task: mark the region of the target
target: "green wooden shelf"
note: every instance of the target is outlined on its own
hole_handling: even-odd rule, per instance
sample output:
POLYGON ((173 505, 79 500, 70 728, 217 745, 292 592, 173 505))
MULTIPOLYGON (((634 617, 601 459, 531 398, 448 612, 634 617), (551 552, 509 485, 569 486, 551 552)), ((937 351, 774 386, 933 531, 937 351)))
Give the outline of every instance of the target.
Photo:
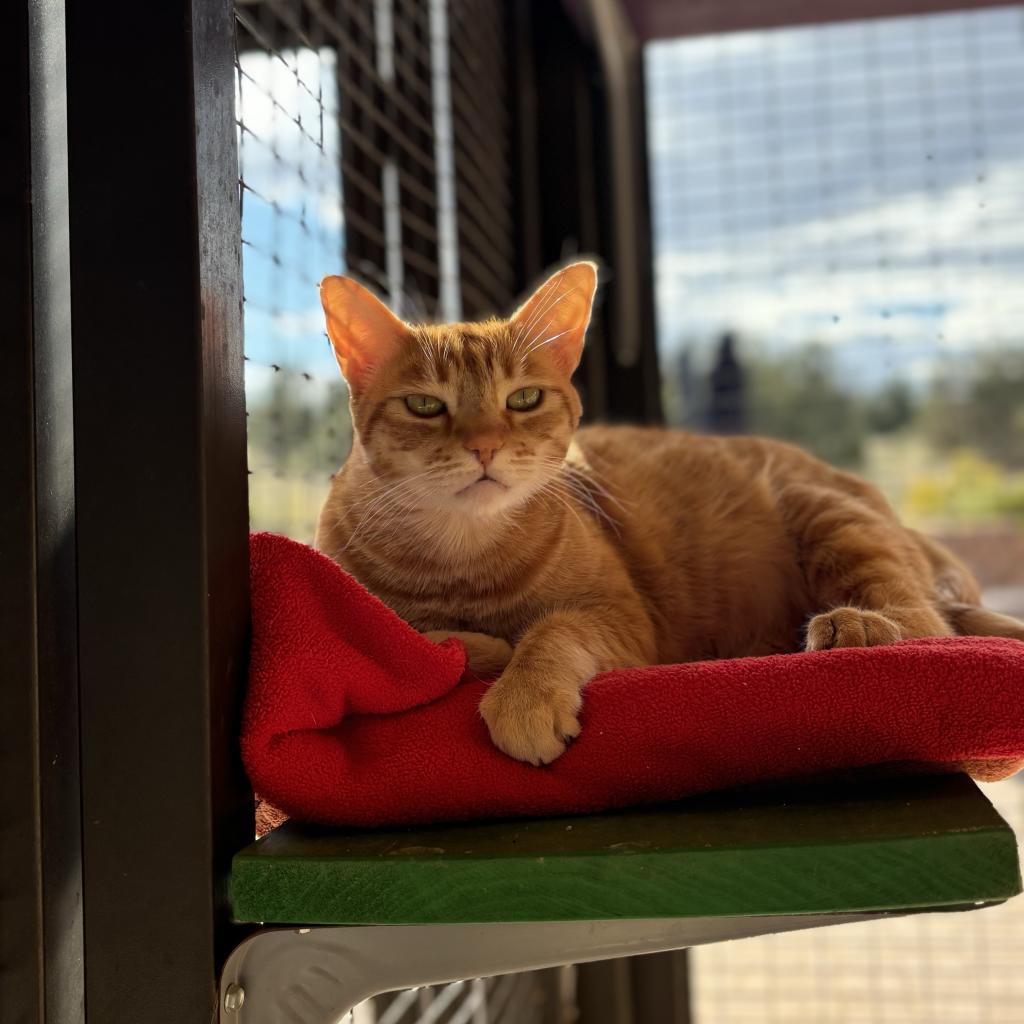
POLYGON ((238 921, 283 924, 417 924, 781 915, 947 908, 1001 902, 1022 891, 1015 835, 971 780, 962 775, 884 779, 862 777, 809 786, 730 792, 659 807, 588 816, 365 831, 343 831, 287 824, 235 855, 230 883, 234 912, 238 921))

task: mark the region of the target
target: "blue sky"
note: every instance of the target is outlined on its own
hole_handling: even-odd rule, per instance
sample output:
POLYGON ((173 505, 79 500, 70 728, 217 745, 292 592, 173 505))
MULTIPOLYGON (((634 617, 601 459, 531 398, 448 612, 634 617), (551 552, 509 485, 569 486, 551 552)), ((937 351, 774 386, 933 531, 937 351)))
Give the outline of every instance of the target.
POLYGON ((319 52, 305 49, 284 52, 279 56, 253 52, 242 54, 237 97, 238 115, 244 126, 239 137, 241 177, 244 183, 242 235, 248 389, 257 391, 274 374, 273 365, 302 374, 313 392, 338 379, 338 370, 325 336, 317 285, 324 275, 343 272, 344 228, 341 201, 335 53, 327 47, 319 52))

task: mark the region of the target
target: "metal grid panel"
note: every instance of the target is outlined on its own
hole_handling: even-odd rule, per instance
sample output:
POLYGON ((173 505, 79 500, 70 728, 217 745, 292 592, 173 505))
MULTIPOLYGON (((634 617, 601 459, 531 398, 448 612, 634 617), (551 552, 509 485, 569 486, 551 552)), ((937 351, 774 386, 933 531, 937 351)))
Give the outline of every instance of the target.
POLYGON ((316 283, 326 274, 349 271, 364 280, 407 319, 447 319, 505 308, 513 297, 515 252, 508 153, 510 120, 506 81, 503 6, 496 0, 477 5, 446 0, 238 0, 237 102, 243 225, 251 512, 254 528, 275 530, 310 541, 329 479, 346 457, 351 438, 345 392, 323 331, 316 283))
MULTIPOLYGON (((825 426, 782 410, 763 390, 748 403, 749 428, 788 433, 837 460, 861 464, 869 457, 871 422, 886 415, 876 399, 924 410, 933 383, 954 386, 998 364, 1012 377, 1022 375, 1024 295, 1016 284, 1024 267, 1024 202, 1019 180, 1024 158, 1024 19, 1020 9, 1000 9, 708 37, 654 45, 648 52, 659 321, 663 365, 677 422, 704 422, 708 397, 694 393, 695 377, 707 373, 722 333, 738 332, 740 361, 770 363, 780 377, 799 350, 816 343, 801 372, 820 369, 833 386, 825 426)), ((947 450, 963 439, 1009 465, 1024 465, 1024 431, 1007 421, 1001 450, 994 430, 944 439, 947 450)), ((892 472, 887 482, 898 490, 901 473, 892 472)))
POLYGON ((238 41, 236 100, 242 204, 243 271, 245 290, 246 373, 249 437, 250 512, 253 529, 273 529, 309 541, 330 477, 347 453, 350 433, 343 386, 324 333, 318 295, 319 277, 342 270, 345 241, 355 229, 343 216, 341 201, 338 52, 322 21, 312 18, 309 4, 268 2, 237 5, 238 41))
POLYGON ((277 530, 309 541, 330 477, 346 457, 351 438, 345 390, 323 331, 317 284, 324 274, 350 271, 378 290, 402 316, 427 318, 435 314, 439 283, 437 258, 438 213, 432 102, 429 9, 425 3, 309 0, 243 0, 236 7, 238 24, 237 97, 243 224, 251 514, 254 528, 277 530))
POLYGON ((561 1008, 552 1004, 561 999, 559 987, 544 985, 559 972, 525 972, 402 991, 379 996, 356 1007, 346 1020, 346 1024, 509 1024, 562 1024, 561 1008))
MULTIPOLYGON (((802 443, 875 479, 913 523, 945 535, 976 568, 991 604, 1024 615, 1024 520, 1024 293, 1019 286, 1024 256, 1024 10, 1006 8, 704 37, 656 44, 648 48, 649 125, 660 330, 667 404, 676 423, 771 433, 802 443)), ((835 929, 810 936, 779 936, 697 950, 694 955, 695 1017, 723 1024, 746 1022, 1015 1022, 1021 1019, 1021 978, 1014 966, 1024 939, 1024 903, 968 915, 937 915, 835 929)), ((1024 786, 1015 780, 988 791, 1017 829, 1024 825, 1024 786)))

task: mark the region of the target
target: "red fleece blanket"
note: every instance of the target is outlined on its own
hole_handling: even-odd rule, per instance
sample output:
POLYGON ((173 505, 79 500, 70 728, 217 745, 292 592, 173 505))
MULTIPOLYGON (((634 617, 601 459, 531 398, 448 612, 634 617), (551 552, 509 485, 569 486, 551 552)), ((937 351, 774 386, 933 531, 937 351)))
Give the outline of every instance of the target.
POLYGON ((625 805, 662 801, 735 785, 882 763, 925 763, 968 770, 977 777, 1002 778, 1024 765, 1024 643, 1015 640, 960 638, 915 641, 889 646, 653 667, 608 673, 595 679, 586 689, 581 736, 560 759, 544 769, 516 762, 494 748, 476 708, 487 683, 462 680, 465 652, 456 640, 437 646, 415 632, 338 566, 307 546, 266 533, 251 540, 252 654, 242 741, 243 759, 256 792, 288 815, 305 821, 356 826, 595 811, 625 805))

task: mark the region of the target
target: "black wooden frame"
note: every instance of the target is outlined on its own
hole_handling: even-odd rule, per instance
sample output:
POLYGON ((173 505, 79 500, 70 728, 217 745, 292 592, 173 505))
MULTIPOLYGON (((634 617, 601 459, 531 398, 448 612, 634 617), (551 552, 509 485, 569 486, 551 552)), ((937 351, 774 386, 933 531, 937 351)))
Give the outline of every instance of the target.
POLYGON ((518 211, 521 287, 535 284, 540 273, 577 252, 604 258, 604 290, 588 335, 587 347, 577 379, 583 393, 585 414, 590 419, 658 423, 662 415, 655 332, 650 209, 642 121, 645 99, 641 50, 629 53, 627 74, 613 81, 596 43, 586 37, 560 4, 537 0, 516 0, 509 4, 509 37, 514 48, 512 95, 516 98, 516 196, 518 211), (623 109, 637 121, 633 172, 625 182, 612 156, 623 109), (629 216, 612 216, 614 207, 626 207, 629 216), (628 253, 638 265, 625 265, 628 253))
POLYGON ((0 10, 4 57, 0 64, 0 284, 5 312, 0 328, 5 365, 0 375, 0 579, 0 828, 0 1019, 21 1022, 209 1022, 215 1013, 217 967, 238 937, 230 924, 226 888, 231 855, 253 837, 253 801, 238 758, 238 732, 247 643, 247 513, 238 188, 234 115, 234 18, 231 0, 170 0, 156 5, 82 0, 14 0, 0 10))
POLYGON ((26 199, 31 178, 31 133, 27 100, 30 86, 29 23, 27 6, 15 4, 0 9, 0 28, 5 41, 5 59, 0 62, 0 94, 15 97, 15 102, 0 106, 0 139, 6 140, 7 155, 0 165, 0 298, 8 314, 0 320, 0 346, 4 367, 0 377, 0 475, 8 489, 7 500, 0 502, 0 685, 0 722, 4 731, 0 759, 0 802, 4 831, 0 849, 0 902, 3 924, 0 934, 0 1011, 4 1019, 33 1020, 40 1016, 44 1002, 41 843, 41 828, 38 783, 38 679, 35 637, 35 472, 33 383, 32 238, 31 208, 26 199))
POLYGON ((83 955, 76 619, 75 511, 68 287, 66 126, 63 10, 53 0, 26 0, 0 9, 4 57, 0 64, 0 137, 5 143, 0 168, 0 298, 5 314, 0 320, 0 351, 5 356, 0 378, 0 478, 4 483, 0 512, 0 776, 0 1020, 77 1022, 83 1011, 83 955))
POLYGON ((67 0, 68 133, 76 471, 86 996, 87 1019, 105 1024, 207 1021, 216 1005, 216 968, 232 940, 225 889, 231 855, 252 835, 252 803, 236 753, 247 631, 247 513, 238 185, 234 114, 234 18, 231 0, 170 0, 141 7, 130 0, 108 0, 101 18, 93 0, 67 0))

